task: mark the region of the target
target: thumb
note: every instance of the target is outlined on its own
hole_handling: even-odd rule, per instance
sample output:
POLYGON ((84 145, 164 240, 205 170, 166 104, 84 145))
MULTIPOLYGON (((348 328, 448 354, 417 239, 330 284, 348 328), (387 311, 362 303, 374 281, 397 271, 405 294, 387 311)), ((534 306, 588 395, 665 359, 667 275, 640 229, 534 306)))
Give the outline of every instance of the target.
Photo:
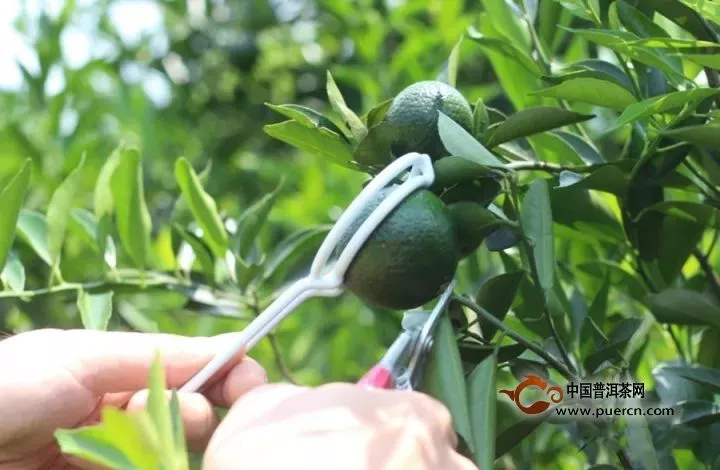
MULTIPOLYGON (((231 347, 237 338, 237 332, 210 337, 187 337, 175 335, 126 332, 104 332, 88 330, 71 330, 60 332, 57 340, 64 344, 57 349, 69 352, 67 368, 84 387, 96 394, 135 391, 145 388, 150 368, 157 352, 161 356, 168 388, 178 388, 186 382, 217 354, 231 347)), ((242 359, 243 351, 239 351, 233 360, 228 363, 224 371, 231 369, 242 359)))

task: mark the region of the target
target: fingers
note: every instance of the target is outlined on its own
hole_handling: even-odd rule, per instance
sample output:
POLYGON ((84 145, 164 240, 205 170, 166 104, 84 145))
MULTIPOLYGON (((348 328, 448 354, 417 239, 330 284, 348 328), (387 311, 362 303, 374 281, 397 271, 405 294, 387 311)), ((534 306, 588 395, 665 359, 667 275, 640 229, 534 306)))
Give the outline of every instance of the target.
POLYGON ((250 358, 245 357, 229 371, 225 377, 220 381, 212 385, 204 394, 215 406, 228 407, 234 403, 242 396, 254 388, 267 383, 267 376, 265 371, 257 362, 250 358))
MULTIPOLYGON (((186 382, 217 354, 233 346, 237 338, 237 334, 233 333, 210 337, 187 337, 165 334, 150 334, 126 332, 102 332, 86 330, 58 331, 57 346, 59 350, 64 350, 68 369, 86 388, 97 394, 140 390, 146 386, 148 374, 156 352, 160 353, 165 368, 166 380, 170 388, 178 388, 186 382)), ((238 365, 243 354, 241 350, 226 366, 223 372, 228 372, 238 365)), ((250 382, 243 382, 238 375, 234 375, 233 388, 229 392, 248 387, 250 382)), ((260 374, 258 365, 254 362, 253 375, 256 384, 260 374)))
MULTIPOLYGON (((198 393, 192 393, 178 392, 178 398, 179 408, 184 427, 187 443, 189 450, 196 451, 204 450, 211 437, 219 423, 219 419, 212 405, 205 396, 198 393)), ((143 390, 133 395, 127 406, 127 411, 139 411, 146 409, 148 394, 147 390, 143 390)))

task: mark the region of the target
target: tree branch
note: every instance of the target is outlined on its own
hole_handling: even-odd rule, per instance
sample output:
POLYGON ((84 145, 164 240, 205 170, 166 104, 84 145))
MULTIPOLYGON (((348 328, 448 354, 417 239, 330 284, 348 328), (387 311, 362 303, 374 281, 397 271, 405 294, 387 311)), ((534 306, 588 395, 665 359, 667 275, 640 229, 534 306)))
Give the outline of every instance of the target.
POLYGON ((573 380, 577 379, 576 375, 572 372, 561 362, 551 355, 539 345, 524 337, 507 326, 490 313, 470 299, 461 296, 455 295, 453 299, 475 312, 482 320, 487 322, 506 334, 513 339, 535 353, 553 367, 568 380, 573 380))
POLYGON ((707 278, 711 290, 719 303, 720 301, 720 281, 717 276, 714 270, 709 261, 708 256, 704 255, 700 250, 696 248, 693 252, 694 257, 697 259, 707 278))

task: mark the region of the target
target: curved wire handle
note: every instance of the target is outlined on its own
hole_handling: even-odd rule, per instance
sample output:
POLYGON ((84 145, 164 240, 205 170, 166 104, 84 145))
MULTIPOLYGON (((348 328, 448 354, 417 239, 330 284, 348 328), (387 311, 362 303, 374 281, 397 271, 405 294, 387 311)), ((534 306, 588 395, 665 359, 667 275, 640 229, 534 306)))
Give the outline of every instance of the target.
POLYGON ((194 392, 206 383, 242 349, 246 352, 271 331, 286 317, 308 298, 317 296, 332 297, 340 295, 344 290, 343 282, 346 270, 371 234, 400 203, 413 192, 422 187, 428 187, 434 182, 434 173, 431 159, 427 154, 409 153, 393 161, 370 182, 351 203, 327 235, 317 252, 308 275, 294 283, 244 329, 231 347, 217 355, 182 387, 180 391, 194 392), (328 266, 330 258, 344 235, 370 201, 394 180, 409 169, 409 175, 401 184, 396 185, 360 226, 334 262, 328 266))

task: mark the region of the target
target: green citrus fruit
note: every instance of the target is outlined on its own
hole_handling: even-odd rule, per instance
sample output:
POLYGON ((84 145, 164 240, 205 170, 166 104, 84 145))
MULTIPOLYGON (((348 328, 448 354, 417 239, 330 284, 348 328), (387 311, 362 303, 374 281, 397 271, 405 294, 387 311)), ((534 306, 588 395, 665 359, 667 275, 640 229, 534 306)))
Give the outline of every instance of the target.
MULTIPOLYGON (((432 192, 425 190, 418 190, 409 196, 387 216, 361 248, 346 272, 345 283, 349 290, 371 306, 392 309, 407 309, 421 306, 441 294, 454 275, 458 261, 453 227, 447 207, 432 192)), ((339 246, 344 247, 360 225, 388 194, 387 188, 373 200, 345 235, 339 246)))
POLYGON ((470 106, 466 99, 454 88, 442 82, 436 81, 423 81, 414 84, 401 91, 394 99, 385 117, 386 121, 394 126, 397 131, 397 136, 392 148, 395 155, 399 156, 409 152, 425 153, 436 159, 448 154, 439 136, 437 123, 439 115, 438 111, 442 112, 465 129, 471 131, 473 123, 473 114, 470 106))

